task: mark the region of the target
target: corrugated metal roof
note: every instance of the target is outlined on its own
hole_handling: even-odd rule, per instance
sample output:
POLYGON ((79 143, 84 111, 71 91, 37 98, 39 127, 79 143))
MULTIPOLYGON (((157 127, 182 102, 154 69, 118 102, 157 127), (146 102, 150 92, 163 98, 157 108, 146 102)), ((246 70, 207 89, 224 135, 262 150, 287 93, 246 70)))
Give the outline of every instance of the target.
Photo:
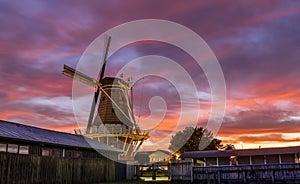
POLYGON ((111 151, 118 152, 122 152, 122 150, 115 148, 83 136, 82 135, 78 135, 67 133, 50 130, 35 127, 11 122, 0 120, 0 138, 6 138, 22 140, 36 142, 52 144, 68 146, 86 148, 93 148, 99 150, 111 151))
POLYGON ((264 155, 272 155, 285 154, 289 154, 300 153, 300 146, 295 146, 297 147, 290 147, 270 148, 253 149, 235 150, 226 150, 222 151, 218 150, 202 151, 196 151, 186 152, 181 155, 181 158, 203 158, 220 157, 239 156, 245 156, 264 155))

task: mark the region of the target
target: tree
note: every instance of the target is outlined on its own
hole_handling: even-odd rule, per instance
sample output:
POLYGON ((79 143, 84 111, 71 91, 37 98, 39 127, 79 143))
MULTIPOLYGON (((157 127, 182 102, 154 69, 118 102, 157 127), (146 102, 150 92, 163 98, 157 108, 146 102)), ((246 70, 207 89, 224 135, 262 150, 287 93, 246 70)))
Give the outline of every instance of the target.
POLYGON ((235 148, 235 146, 231 144, 226 144, 223 148, 222 150, 234 150, 235 148))
POLYGON ((203 127, 197 127, 195 128, 191 127, 187 127, 182 131, 180 131, 175 134, 171 139, 169 149, 177 154, 181 154, 184 152, 190 151, 207 150, 223 150, 234 149, 234 145, 223 145, 221 140, 214 138, 212 132, 202 128, 203 127))

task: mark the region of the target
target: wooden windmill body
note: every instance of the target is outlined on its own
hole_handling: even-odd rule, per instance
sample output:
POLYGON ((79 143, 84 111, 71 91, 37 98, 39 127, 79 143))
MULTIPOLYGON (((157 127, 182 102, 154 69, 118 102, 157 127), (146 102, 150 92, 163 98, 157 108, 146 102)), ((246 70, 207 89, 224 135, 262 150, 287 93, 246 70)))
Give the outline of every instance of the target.
POLYGON ((104 62, 98 81, 65 65, 64 68, 63 73, 68 76, 74 78, 92 86, 96 86, 96 90, 91 108, 90 115, 87 126, 86 131, 75 130, 75 133, 80 134, 99 141, 100 142, 123 150, 125 152, 118 158, 121 160, 133 160, 136 153, 144 141, 149 138, 149 133, 146 131, 141 131, 136 123, 134 114, 132 101, 129 97, 129 89, 132 93, 132 89, 127 82, 122 79, 113 77, 103 77, 104 75, 106 60, 110 39, 109 37, 104 56, 104 62), (94 113, 96 108, 99 97, 100 95, 100 101, 98 107, 97 113, 94 113))

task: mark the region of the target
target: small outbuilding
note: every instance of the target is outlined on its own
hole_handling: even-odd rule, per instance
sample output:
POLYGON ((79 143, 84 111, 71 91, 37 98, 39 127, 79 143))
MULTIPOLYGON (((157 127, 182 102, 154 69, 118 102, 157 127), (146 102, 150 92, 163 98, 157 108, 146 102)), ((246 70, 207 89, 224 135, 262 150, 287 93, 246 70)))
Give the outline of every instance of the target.
POLYGON ((77 135, 34 127, 17 123, 0 120, 0 183, 88 183, 92 183, 104 181, 112 181, 117 179, 124 179, 115 173, 119 171, 116 166, 119 164, 114 161, 118 159, 118 155, 122 153, 122 150, 112 147, 81 135, 77 135))
POLYGON ((137 152, 136 158, 139 158, 139 156, 144 155, 149 157, 149 163, 166 162, 168 162, 169 158, 171 154, 169 151, 158 149, 159 150, 151 151, 145 151, 137 152))
POLYGON ((227 166, 250 165, 257 165, 280 164, 294 164, 300 162, 300 145, 295 147, 291 147, 269 148, 251 149, 231 150, 227 150, 221 151, 217 150, 205 151, 198 151, 186 152, 181 155, 181 159, 188 160, 192 160, 196 164, 204 166, 227 166))

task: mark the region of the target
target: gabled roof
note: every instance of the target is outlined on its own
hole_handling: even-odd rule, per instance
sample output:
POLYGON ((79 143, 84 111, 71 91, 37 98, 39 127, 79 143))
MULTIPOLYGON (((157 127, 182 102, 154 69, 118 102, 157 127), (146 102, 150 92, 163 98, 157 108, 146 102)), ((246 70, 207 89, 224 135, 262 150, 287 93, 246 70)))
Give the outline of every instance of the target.
POLYGON ((154 153, 159 151, 164 153, 168 155, 172 154, 168 151, 159 149, 158 150, 152 151, 141 151, 136 153, 139 154, 143 154, 150 155, 154 153))
POLYGON ((168 155, 172 154, 168 151, 159 149, 153 152, 153 153, 157 152, 161 152, 167 154, 168 155))
POLYGON ((111 147, 107 145, 83 136, 82 135, 78 135, 67 133, 56 131, 44 129, 31 126, 0 120, 0 139, 9 139, 26 141, 31 142, 50 144, 53 144, 63 146, 67 146, 83 148, 100 150, 118 152, 122 152, 122 150, 115 148, 111 147))
POLYGON ((186 152, 184 153, 179 157, 184 158, 201 158, 220 157, 240 156, 246 156, 265 155, 272 155, 285 154, 289 154, 300 153, 300 146, 297 146, 293 147, 289 147, 269 148, 252 149, 236 150, 226 150, 222 151, 218 150, 202 151, 196 151, 186 152))

